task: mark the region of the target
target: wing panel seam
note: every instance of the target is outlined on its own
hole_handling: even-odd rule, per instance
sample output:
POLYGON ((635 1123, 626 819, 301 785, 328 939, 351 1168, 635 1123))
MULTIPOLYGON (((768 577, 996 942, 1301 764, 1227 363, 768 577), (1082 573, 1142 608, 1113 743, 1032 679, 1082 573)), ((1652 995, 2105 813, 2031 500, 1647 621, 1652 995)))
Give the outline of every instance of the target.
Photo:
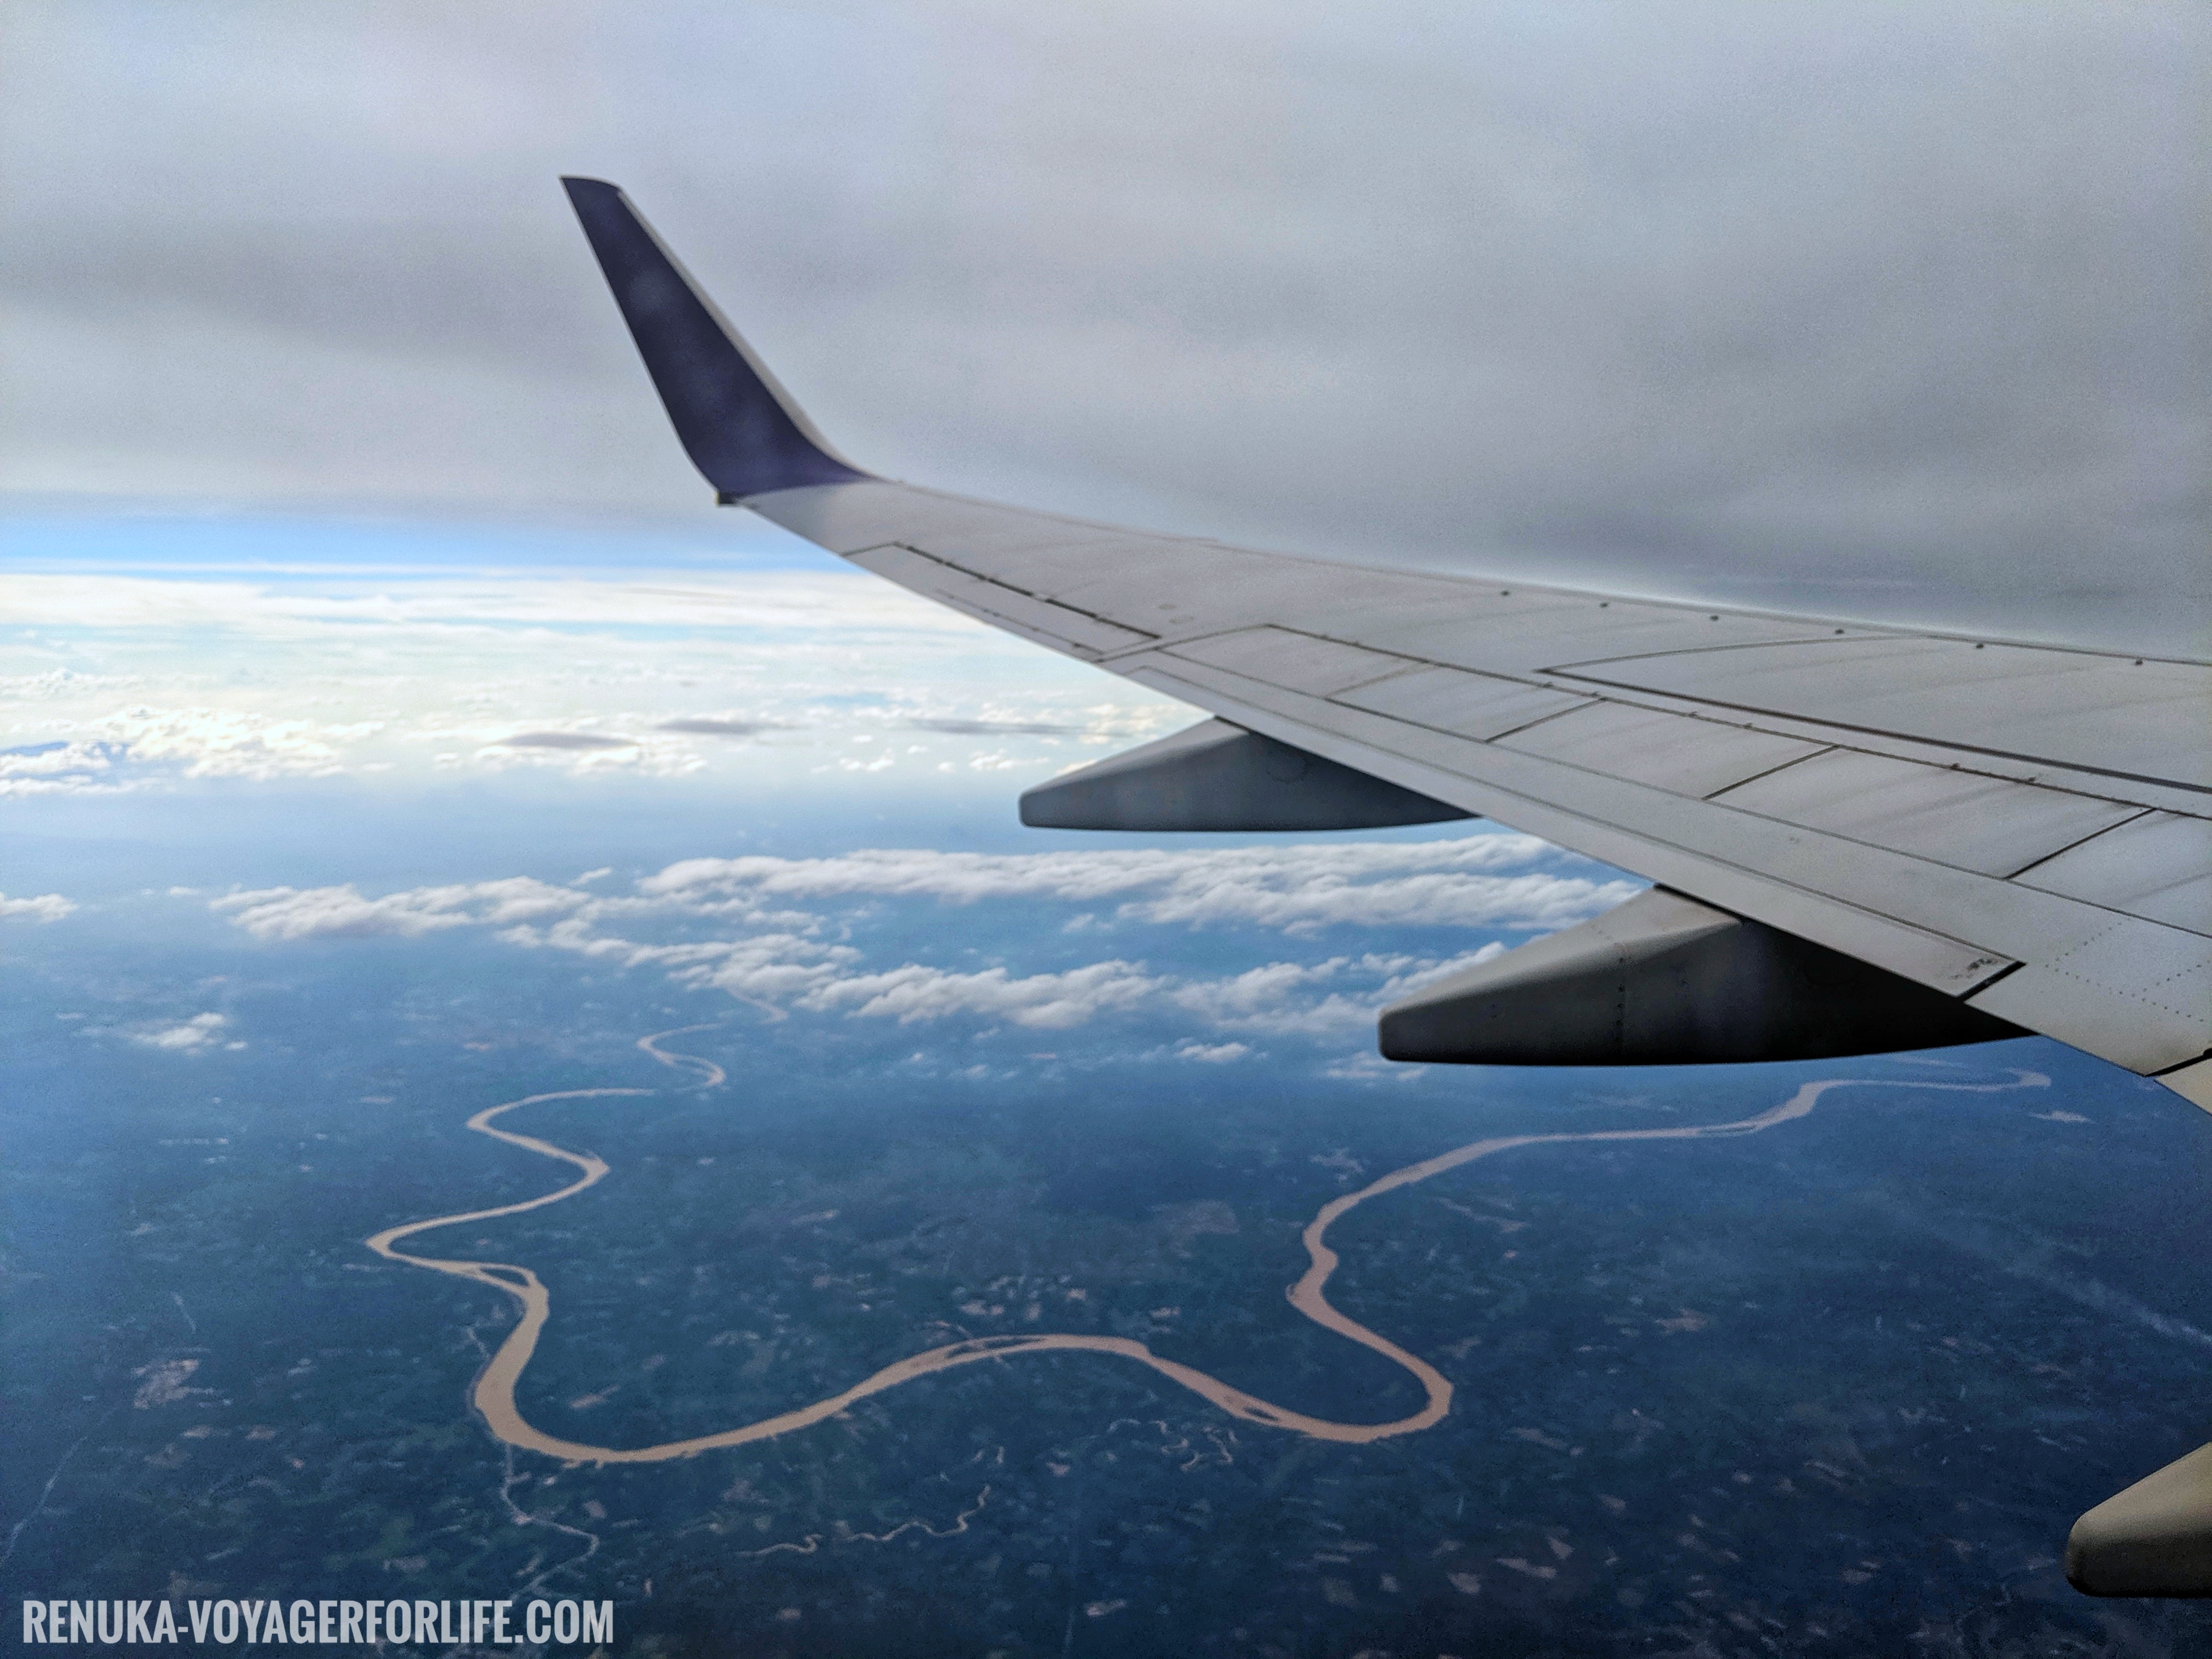
MULTIPOLYGON (((2069 771, 2212 797, 2212 787, 2107 767, 1917 734, 1723 699, 1674 692, 1561 670, 1547 671, 1559 678, 1575 680, 1617 690, 1663 696, 1774 719, 1788 720, 1896 741, 1913 743, 2034 765, 2062 767, 2069 771)), ((2100 796, 2123 805, 2142 805, 2141 802, 2118 796, 2100 796)), ((2057 787, 2051 785, 2030 784, 2037 787, 2057 787)), ((2212 816, 2211 810, 2194 816, 2212 816)), ((2079 789, 2063 793, 2086 793, 2079 789)))
MULTIPOLYGON (((1684 843, 1645 828, 1632 830, 1589 815, 1587 811, 1531 794, 1524 790, 1478 778, 1345 734, 1329 732, 1326 727, 1304 729, 1334 737, 1353 747, 1374 750, 1419 769, 1487 793, 1524 803, 1547 815, 1559 815, 1590 827, 1604 835, 1636 841, 1711 867, 1717 866, 1760 885, 1784 890, 1820 905, 1851 912, 1883 927, 1964 951, 1993 966, 2020 967, 2022 961, 2006 951, 1920 923, 1869 908, 1852 900, 1802 885, 1789 878, 1745 863, 1725 854, 1684 843)), ((1198 707, 1209 707, 1206 699, 1228 696, 1239 703, 1238 712, 1232 717, 1243 724, 1255 712, 1304 727, 1305 722, 1266 709, 1264 705, 1243 703, 1242 700, 1191 681, 1183 680, 1164 669, 1150 670, 1151 676, 1186 686, 1194 696, 1189 699, 1198 707)), ((1972 981, 1976 992, 1994 982, 1996 974, 1985 974, 1972 981)), ((1945 994, 1962 998, 1974 992, 1938 986, 1945 994)), ((1496 816, 1488 806, 1461 802, 1485 816, 1496 816)), ((1912 857, 1887 848, 1874 848, 1887 856, 1903 859, 1912 857)), ((1483 747, 1480 741, 1446 732, 1441 734, 1483 747)), ((1516 759, 1542 761, 1543 757, 1516 755, 1516 759)), ((1687 804, 1704 805, 1689 797, 1675 797, 1687 804)), ((1390 717, 1369 714, 1367 718, 1387 722, 1390 717)), ((1435 786, 1407 785, 1435 793, 1435 786)), ((1949 866, 1936 866, 1952 874, 1970 873, 1956 872, 1949 866)), ((1607 862, 1607 854, 1585 854, 1607 862)), ((1346 709, 1347 714, 1360 714, 1366 712, 1346 709)), ((1607 782, 1624 783, 1621 780, 1607 778, 1607 782)), ((1559 766, 1565 763, 1543 762, 1559 766)), ((1808 831, 1817 836, 1826 832, 1808 831)))

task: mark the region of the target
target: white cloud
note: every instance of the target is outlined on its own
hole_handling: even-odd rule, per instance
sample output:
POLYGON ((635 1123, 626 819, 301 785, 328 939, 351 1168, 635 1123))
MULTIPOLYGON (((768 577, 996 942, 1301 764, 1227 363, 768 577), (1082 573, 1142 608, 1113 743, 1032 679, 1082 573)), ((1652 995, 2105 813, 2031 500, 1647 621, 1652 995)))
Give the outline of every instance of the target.
MULTIPOLYGON (((654 969, 685 988, 720 991, 780 1018, 794 1010, 914 1024, 963 1016, 1037 1030, 1063 1030, 1105 1016, 1145 1012, 1228 1033, 1334 1037, 1372 1022, 1380 1007, 1431 979, 1503 952, 1500 940, 1443 959, 1401 952, 1336 953, 1316 962, 1273 961, 1211 979, 1162 972, 1121 957, 1030 975, 1000 963, 958 969, 916 962, 873 967, 836 918, 792 907, 793 899, 865 903, 886 897, 967 902, 988 898, 1085 903, 1120 896, 1121 921, 1157 925, 1238 921, 1301 935, 1327 924, 1453 921, 1522 933, 1549 929, 1620 901, 1633 884, 1520 869, 1551 850, 1527 836, 1487 833, 1448 842, 997 854, 878 849, 814 860, 757 857, 682 860, 613 896, 526 878, 425 887, 368 898, 351 885, 234 892, 210 905, 256 938, 272 942, 338 937, 413 936, 483 926, 514 947, 568 951, 626 969, 654 969), (1397 900, 1417 880, 1425 895, 1417 917, 1405 915, 1397 900), (654 939, 653 931, 713 927, 723 937, 654 939), (1361 900, 1379 894, 1381 915, 1370 918, 1361 900)), ((1244 1042, 1189 1040, 1174 1052, 1184 1059, 1222 1064, 1250 1052, 1244 1042)))
POLYGON ((1248 1045, 1236 1042, 1209 1045, 1186 1039, 1177 1043, 1174 1051, 1177 1058, 1206 1064, 1223 1064, 1234 1061, 1251 1052, 1248 1045))
POLYGON ((443 929, 473 925, 505 925, 530 921, 569 911, 591 902, 588 895, 526 877, 416 889, 371 899, 363 897, 351 884, 306 890, 283 887, 234 893, 212 901, 210 909, 232 915, 233 922, 259 939, 288 941, 330 937, 416 936, 443 929))
MULTIPOLYGON (((817 554, 805 570, 767 565, 763 538, 787 562, 787 538, 763 529, 734 568, 653 571, 621 564, 637 537, 609 538, 609 570, 520 570, 514 532, 483 526, 285 522, 277 567, 241 576, 235 563, 205 565, 204 526, 68 520, 27 532, 59 568, 15 571, 0 592, 0 623, 30 672, 0 677, 0 794, 51 794, 161 787, 179 778, 257 782, 343 774, 545 772, 728 781, 902 766, 919 774, 969 758, 984 733, 1018 781, 1048 774, 1075 747, 1148 736, 1179 711, 1142 687, 1101 684, 1102 676, 817 554), (83 569, 87 557, 124 560, 123 570, 83 569), (141 556, 163 567, 158 576, 134 568, 141 556), (487 568, 451 568, 457 553, 487 568), (168 562, 180 541, 192 559, 168 562)), ((270 553, 270 526, 246 520, 238 532, 270 553)), ((956 768, 971 789, 998 791, 1006 780, 956 768)))
POLYGON ((225 1015, 212 1012, 202 1013, 179 1024, 133 1035, 132 1040, 148 1047, 180 1052, 191 1052, 212 1046, 221 1040, 230 1022, 225 1015))
MULTIPOLYGON (((465 642, 396 629, 370 631, 345 647, 301 643, 272 652, 266 672, 240 680, 212 644, 122 704, 106 679, 58 673, 23 678, 55 688, 40 699, 15 699, 0 728, 0 794, 108 792, 179 777, 256 782, 408 769, 481 774, 526 770, 661 777, 759 775, 781 769, 881 772, 902 764, 927 771, 973 744, 960 727, 980 722, 948 717, 921 728, 921 741, 884 742, 948 700, 927 682, 951 665, 866 647, 866 635, 777 646, 736 640, 687 642, 685 659, 657 659, 636 641, 529 637, 491 629, 465 642), (693 714, 696 684, 753 681, 756 700, 742 716, 693 714), (865 676, 884 689, 856 706, 848 689, 865 676), (745 723, 758 731, 738 744, 718 728, 745 723)), ((1176 711, 1146 696, 1104 710, 1066 709, 1069 720, 1020 734, 976 768, 1043 775, 1067 747, 1143 738, 1172 720, 1176 711)), ((261 652, 256 641, 230 639, 233 656, 261 652)), ((1073 702, 1073 684, 1061 687, 1054 706, 1073 702)), ((1050 682, 1049 665, 1023 664, 1050 682)))
POLYGON ((966 1012, 1037 1029, 1062 1029, 1085 1023, 1103 1012, 1130 1009, 1147 1000, 1170 982, 1144 972, 1141 965, 1114 959, 1063 972, 1014 977, 1001 967, 975 973, 952 973, 910 963, 887 972, 856 975, 825 982, 800 999, 801 1006, 817 1009, 846 1008, 860 1016, 896 1017, 902 1024, 966 1012))
POLYGON ((1509 947, 1494 940, 1472 952, 1443 960, 1371 952, 1355 957, 1336 956, 1317 963, 1272 962, 1224 979, 1186 981, 1169 993, 1176 1006, 1220 1028, 1256 1032, 1315 1035, 1328 1030, 1353 1029, 1371 1023, 1381 1007, 1426 983, 1474 963, 1495 958, 1509 947))
POLYGON ((344 750, 377 733, 381 725, 373 720, 332 724, 295 718, 271 718, 255 712, 232 708, 135 707, 118 711, 98 723, 99 737, 137 762, 175 764, 187 778, 225 777, 264 781, 282 776, 327 776, 343 770, 344 750))
POLYGON ((88 733, 0 753, 0 794, 106 792, 126 787, 155 775, 267 781, 280 778, 330 776, 346 770, 357 749, 384 728, 380 721, 331 722, 267 714, 252 709, 138 704, 79 721, 88 733), (126 777, 125 764, 143 769, 126 777))
POLYGON ((854 948, 783 931, 716 941, 652 945, 592 932, 587 917, 568 917, 547 928, 514 927, 499 937, 524 947, 565 949, 631 967, 658 966, 679 983, 722 991, 742 1000, 779 1012, 787 1005, 815 1012, 842 1011, 858 1017, 895 1018, 904 1024, 968 1012, 1038 1029, 1058 1029, 1085 1022, 1103 1012, 1133 1007, 1172 983, 1145 973, 1140 966, 1114 960, 1060 973, 1015 976, 1001 967, 963 974, 911 963, 876 973, 854 971, 863 953, 854 948))
POLYGON ((682 860, 638 883, 640 891, 708 911, 720 902, 749 908, 764 896, 812 898, 865 895, 927 896, 961 904, 989 898, 1044 897, 1089 903, 1127 895, 1122 915, 1148 922, 1251 923, 1297 933, 1328 926, 1409 924, 1555 929, 1611 908, 1633 896, 1637 884, 1520 869, 1554 851, 1532 836, 1492 832, 1437 842, 997 854, 884 849, 809 860, 757 856, 682 860))
POLYGON ((1286 1005, 1297 1000, 1304 1012, 1312 1012, 1312 994, 1320 994, 1326 1006, 1328 990, 1351 964, 1351 959, 1339 956, 1317 963, 1269 963, 1227 978, 1193 982, 1176 987, 1172 998, 1184 1010, 1220 1026, 1261 1026, 1279 1018, 1286 1005))
POLYGON ((1353 1081, 1383 1080, 1408 1081, 1424 1075, 1429 1067, 1387 1060, 1371 1049, 1353 1052, 1323 1066, 1323 1074, 1334 1079, 1353 1081))
POLYGON ((0 892, 0 919, 11 918, 26 919, 42 923, 54 922, 72 913, 77 908, 73 902, 58 892, 13 899, 0 892))
POLYGON ((0 795, 83 793, 115 787, 108 776, 115 758, 107 745, 82 739, 69 741, 58 740, 0 752, 0 795))
POLYGON ((125 678, 93 675, 66 668, 56 668, 36 674, 0 676, 0 702, 17 703, 70 698, 92 692, 106 693, 130 684, 125 678))
MULTIPOLYGON (((578 914, 543 929, 526 925, 507 928, 498 937, 518 946, 567 950, 595 958, 614 960, 623 967, 658 966, 681 984, 721 990, 739 1000, 772 1009, 830 984, 846 967, 859 961, 861 953, 850 946, 818 941, 795 932, 781 931, 730 939, 654 945, 592 932, 589 915, 578 914)), ((783 916, 748 920, 814 925, 817 918, 783 916)))

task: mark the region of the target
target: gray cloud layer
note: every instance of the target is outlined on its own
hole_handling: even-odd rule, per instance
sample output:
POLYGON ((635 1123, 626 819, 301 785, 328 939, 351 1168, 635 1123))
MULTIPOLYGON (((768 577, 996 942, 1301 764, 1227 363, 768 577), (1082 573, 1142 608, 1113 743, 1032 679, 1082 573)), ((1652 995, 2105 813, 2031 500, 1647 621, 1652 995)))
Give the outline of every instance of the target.
POLYGON ((2212 15, 2202 4, 1626 5, 1043 9, 1011 5, 166 7, 71 3, 11 8, 0 125, 7 381, 0 463, 17 490, 706 511, 552 185, 558 170, 595 171, 624 182, 844 448, 894 476, 1249 541, 1857 611, 1990 617, 2025 631, 2183 641, 2208 617, 2205 85, 2212 15))

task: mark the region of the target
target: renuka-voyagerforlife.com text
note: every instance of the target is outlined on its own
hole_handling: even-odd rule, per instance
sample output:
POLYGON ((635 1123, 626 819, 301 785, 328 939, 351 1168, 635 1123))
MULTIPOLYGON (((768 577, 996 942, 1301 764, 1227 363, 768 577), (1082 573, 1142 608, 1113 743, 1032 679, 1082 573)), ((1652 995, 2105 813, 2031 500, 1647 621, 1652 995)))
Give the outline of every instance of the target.
POLYGON ((26 1644, 160 1644, 190 1639, 193 1644, 373 1644, 405 1642, 485 1644, 611 1643, 613 1637, 613 1601, 532 1600, 518 1615, 516 1600, 229 1600, 184 1601, 185 1622, 180 1626, 174 1604, 166 1600, 24 1601, 21 1639, 26 1644))

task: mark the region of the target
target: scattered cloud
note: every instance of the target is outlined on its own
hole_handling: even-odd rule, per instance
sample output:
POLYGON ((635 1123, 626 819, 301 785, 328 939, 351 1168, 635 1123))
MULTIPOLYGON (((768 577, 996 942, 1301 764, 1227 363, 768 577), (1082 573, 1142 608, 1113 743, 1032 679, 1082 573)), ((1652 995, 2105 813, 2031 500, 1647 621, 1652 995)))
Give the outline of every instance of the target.
POLYGON ((230 1020, 223 1014, 211 1012, 201 1013, 180 1024, 133 1035, 132 1040, 147 1047, 179 1052, 193 1052, 211 1047, 222 1041, 230 1020))
POLYGON ((683 860, 639 883, 641 891, 712 910, 719 902, 749 909, 768 898, 812 899, 858 895, 926 896, 956 903, 1006 898, 1051 898, 1091 904, 1121 896, 1122 916, 1150 922, 1195 925, 1245 923, 1302 933, 1334 925, 1413 924, 1554 930, 1626 901, 1638 884, 1625 880, 1528 869, 1553 850, 1533 837, 1501 832, 1424 843, 1321 843, 1293 846, 998 854, 912 850, 872 850, 809 860, 758 856, 683 860))
MULTIPOLYGON (((167 788, 184 780, 261 782, 342 775, 540 773, 791 784, 817 770, 931 774, 1022 769, 1042 778, 1066 763, 1067 748, 1146 737, 1182 711, 1152 691, 1122 684, 814 553, 823 569, 780 568, 757 546, 750 566, 707 572, 537 572, 430 568, 472 556, 513 560, 514 532, 430 523, 287 522, 286 549, 300 563, 253 574, 205 564, 206 524, 86 518, 9 524, 9 556, 57 567, 12 570, 0 594, 0 623, 14 659, 36 670, 0 678, 0 795, 33 796, 167 788), (986 764, 971 768, 979 736, 992 745, 986 764), (87 568, 105 556, 128 570, 87 568)), ((254 520, 224 520, 240 535, 270 532, 254 520)))
POLYGON ((801 1006, 817 1009, 846 1009, 857 1015, 896 1018, 902 1024, 969 1012, 1035 1029, 1063 1029, 1087 1022, 1103 1012, 1130 1009, 1148 1000, 1170 982, 1144 972, 1142 965, 1112 959, 1064 972, 1013 977, 1003 967, 970 973, 953 973, 911 963, 886 972, 831 980, 800 999, 801 1006))
POLYGON ((74 902, 58 893, 13 898, 0 892, 0 919, 14 918, 44 923, 57 922, 77 908, 74 902))
POLYGON ((88 721, 89 734, 0 750, 0 794, 108 793, 156 775, 196 779, 222 778, 256 781, 334 775, 348 769, 349 751, 384 729, 381 720, 334 722, 274 715, 250 709, 200 707, 157 707, 141 704, 100 714, 88 721), (125 765, 139 769, 135 775, 125 775, 125 765))
POLYGON ((1428 1066, 1390 1061, 1374 1051, 1362 1050, 1351 1053, 1322 1066, 1323 1075, 1339 1080, 1370 1082, 1379 1080, 1408 1081, 1425 1074, 1428 1066))
MULTIPOLYGON (((479 926, 515 948, 564 951, 624 969, 658 970, 680 987, 720 992, 780 1018, 797 1011, 913 1024, 962 1017, 1036 1030, 1062 1030, 1109 1016, 1146 1014, 1242 1037, 1261 1034, 1334 1039, 1372 1021, 1379 1007, 1433 978, 1504 951, 1502 939, 1458 953, 1340 952, 1313 962, 1273 961, 1215 977, 1160 972, 1125 956, 1029 974, 999 960, 961 967, 909 960, 884 967, 869 962, 864 918, 884 899, 1093 903, 1119 897, 1118 923, 1189 927, 1236 922, 1299 936, 1338 925, 1408 922, 1532 933, 1581 919, 1629 896, 1634 884, 1531 865, 1583 866, 1529 837, 1492 832, 1449 841, 992 854, 881 848, 814 860, 757 857, 681 860, 617 892, 586 890, 605 869, 565 885, 526 877, 425 887, 368 897, 353 886, 264 889, 222 896, 210 907, 255 938, 272 943, 377 936, 408 938, 479 926), (1420 888, 1417 911, 1405 896, 1409 883, 1420 888)), ((1175 1054, 1200 1063, 1226 1064, 1250 1052, 1245 1041, 1184 1041, 1175 1054)))
POLYGON ((381 723, 372 720, 336 723, 295 718, 271 718, 258 713, 218 708, 166 708, 141 706, 118 712, 102 723, 101 737, 137 762, 176 763, 186 777, 232 777, 264 780, 282 776, 331 775, 342 769, 342 750, 380 731, 381 723))
POLYGON ((210 907, 258 939, 289 942, 325 938, 411 937, 470 925, 503 926, 533 921, 573 910, 590 902, 586 893, 527 878, 513 878, 481 883, 426 887, 365 899, 352 884, 305 890, 283 887, 236 892, 213 900, 210 907))
POLYGON ((1176 1044, 1174 1053, 1177 1058, 1207 1064, 1225 1064, 1240 1059, 1252 1051, 1243 1042, 1231 1042, 1210 1045, 1186 1039, 1176 1044))
POLYGON ((57 740, 0 751, 0 795, 79 793, 115 788, 111 775, 117 757, 112 746, 99 742, 57 740))

